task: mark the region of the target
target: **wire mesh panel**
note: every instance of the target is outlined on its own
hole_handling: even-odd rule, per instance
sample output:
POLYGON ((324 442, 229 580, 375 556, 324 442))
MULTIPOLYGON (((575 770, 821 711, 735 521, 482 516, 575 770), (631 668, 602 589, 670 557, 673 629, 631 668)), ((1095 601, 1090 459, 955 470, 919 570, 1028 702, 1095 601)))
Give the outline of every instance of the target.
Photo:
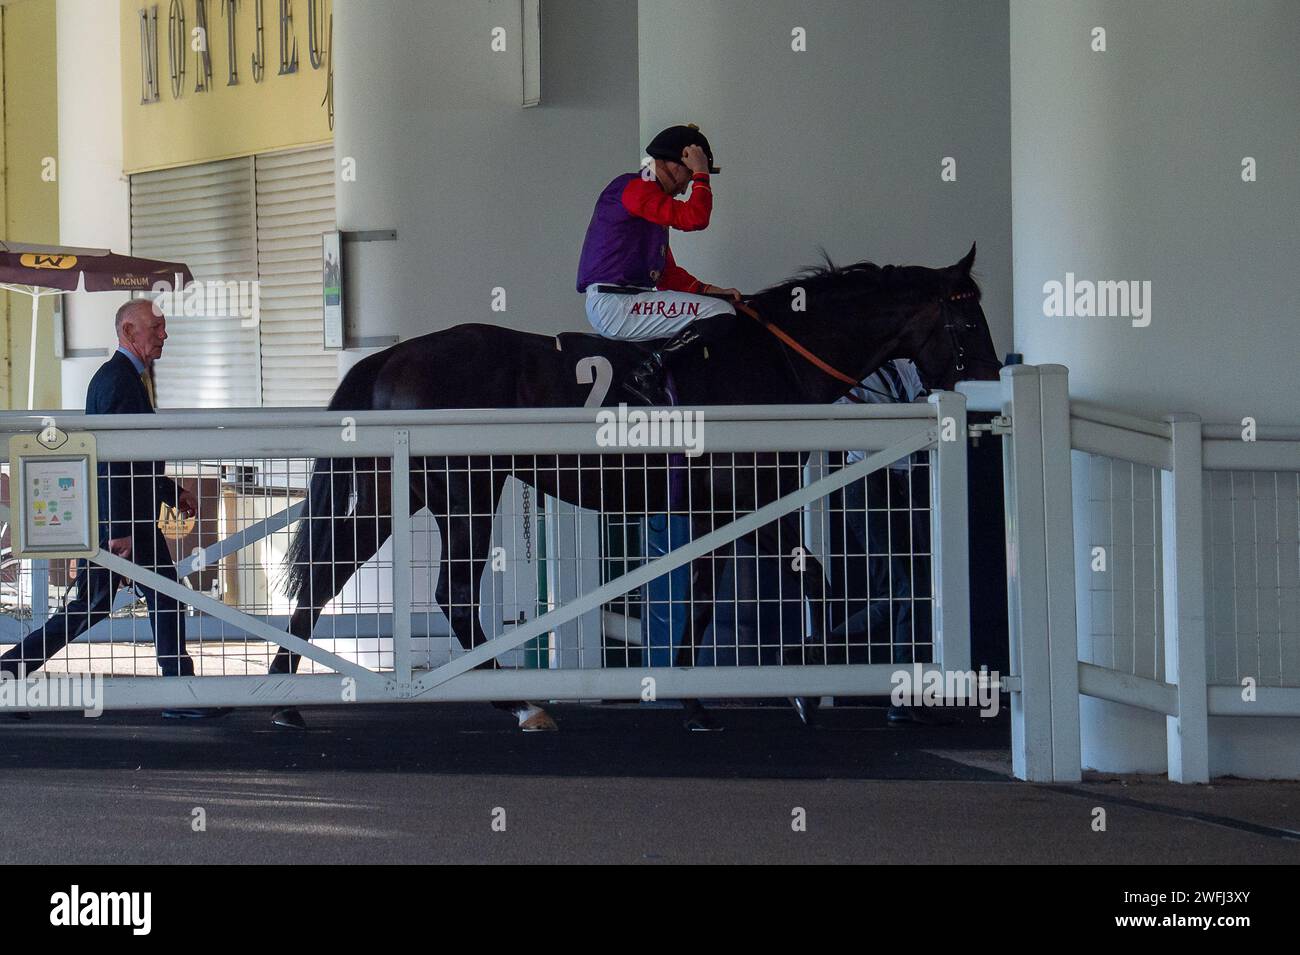
POLYGON ((1161 470, 1101 455, 1072 452, 1075 523, 1077 616, 1080 661, 1154 680, 1164 680, 1163 605, 1163 573, 1161 543, 1161 470))
MULTIPOLYGON (((301 499, 310 460, 258 458, 205 462, 115 462, 103 465, 99 483, 100 546, 162 576, 282 628, 288 619, 289 600, 279 590, 286 536, 284 513, 301 499)), ((101 672, 107 675, 235 675, 264 673, 277 648, 243 629, 195 610, 184 601, 83 560, 11 560, 12 573, 20 579, 14 594, 30 596, 7 611, 0 642, 8 645, 4 663, 6 671, 101 672), (48 574, 48 605, 44 614, 33 614, 30 595, 40 591, 38 578, 48 574)))
POLYGON ((866 413, 812 411, 813 419, 710 421, 710 445, 647 453, 636 442, 593 442, 589 411, 561 412, 546 432, 525 423, 419 412, 409 430, 394 426, 394 413, 357 413, 381 420, 357 439, 321 413, 295 413, 303 427, 242 428, 240 421, 138 434, 118 424, 99 436, 101 549, 133 562, 13 562, 11 608, 0 638, 9 672, 94 672, 117 676, 233 676, 343 672, 393 678, 376 686, 403 699, 421 695, 472 664, 500 672, 825 667, 931 662, 935 657, 937 591, 931 490, 936 449, 932 410, 912 408, 866 413), (858 447, 899 449, 862 463, 831 447, 853 435, 858 447), (48 600, 24 618, 23 601, 32 606, 33 578, 48 574, 48 600), (232 456, 240 446, 285 449, 281 455, 232 456))
POLYGON ((1204 507, 1208 655, 1207 678, 1211 684, 1238 684, 1249 676, 1259 686, 1300 687, 1300 472, 1216 471, 1206 472, 1204 507))

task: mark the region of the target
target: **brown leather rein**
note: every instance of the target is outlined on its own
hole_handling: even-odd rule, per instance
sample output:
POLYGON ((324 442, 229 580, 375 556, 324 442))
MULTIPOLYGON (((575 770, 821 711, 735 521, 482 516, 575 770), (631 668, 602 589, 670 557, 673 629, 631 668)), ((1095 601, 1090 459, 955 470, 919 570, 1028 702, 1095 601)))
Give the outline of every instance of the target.
MULTIPOLYGON (((756 321, 794 352, 824 373, 855 388, 862 383, 858 380, 840 371, 804 346, 785 331, 760 315, 746 303, 736 300, 733 305, 741 313, 756 321)), ((953 336, 954 344, 959 355, 959 363, 964 352, 957 342, 954 328, 950 324, 945 326, 953 336)), ((974 292, 953 294, 948 300, 954 301, 976 297, 974 292)), ((850 392, 845 396, 856 403, 866 403, 863 399, 850 392)), ((959 369, 964 367, 963 363, 958 365, 959 369)))
POLYGON ((856 387, 860 382, 856 379, 843 373, 812 352, 782 329, 762 317, 752 308, 743 302, 734 302, 734 308, 759 323, 768 331, 803 358, 823 372, 840 381, 856 387))

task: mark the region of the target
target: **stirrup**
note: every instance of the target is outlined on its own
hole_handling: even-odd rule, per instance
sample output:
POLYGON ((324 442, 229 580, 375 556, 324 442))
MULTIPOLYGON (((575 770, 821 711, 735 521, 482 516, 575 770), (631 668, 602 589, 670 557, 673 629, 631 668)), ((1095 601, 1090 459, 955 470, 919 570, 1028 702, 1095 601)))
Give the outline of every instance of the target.
POLYGON ((643 405, 649 407, 666 407, 672 405, 671 397, 666 388, 661 386, 662 390, 657 395, 651 393, 649 389, 641 389, 634 381, 629 379, 623 382, 623 389, 643 405))

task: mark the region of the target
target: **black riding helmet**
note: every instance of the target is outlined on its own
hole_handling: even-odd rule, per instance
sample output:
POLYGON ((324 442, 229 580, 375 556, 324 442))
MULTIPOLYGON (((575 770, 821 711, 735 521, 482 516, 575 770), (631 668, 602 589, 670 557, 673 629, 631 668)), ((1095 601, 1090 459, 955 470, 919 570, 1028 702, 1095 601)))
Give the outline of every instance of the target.
POLYGON ((713 153, 707 139, 694 124, 670 126, 655 136, 646 148, 646 152, 651 158, 680 162, 683 150, 690 145, 697 145, 701 147, 707 158, 711 175, 720 173, 720 167, 715 166, 713 153))

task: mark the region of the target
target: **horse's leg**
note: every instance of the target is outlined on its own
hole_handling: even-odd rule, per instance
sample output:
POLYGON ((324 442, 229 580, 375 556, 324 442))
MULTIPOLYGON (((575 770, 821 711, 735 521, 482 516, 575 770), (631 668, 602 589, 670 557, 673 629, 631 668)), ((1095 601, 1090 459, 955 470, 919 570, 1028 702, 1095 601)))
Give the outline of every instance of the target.
MULTIPOLYGON (((363 459, 356 469, 357 500, 353 514, 318 522, 311 543, 305 581, 298 591, 295 608, 290 620, 289 634, 309 642, 325 606, 339 593, 360 567, 370 560, 391 534, 392 525, 389 501, 389 476, 383 473, 367 475, 366 470, 376 469, 373 459, 363 459)), ((268 670, 269 674, 296 673, 302 656, 281 646, 268 670)), ((295 707, 282 707, 273 712, 272 719, 277 725, 293 728, 305 728, 305 721, 295 707)))
MULTIPOLYGON (((826 621, 827 617, 825 572, 820 560, 809 550, 803 538, 801 512, 791 512, 757 531, 759 554, 777 554, 782 561, 789 561, 800 582, 799 598, 800 618, 797 642, 788 642, 782 632, 780 660, 781 665, 823 664, 825 659, 826 621), (812 614, 812 634, 806 637, 803 632, 804 599, 808 601, 812 614)), ((818 697, 790 697, 791 702, 801 720, 807 725, 813 725, 819 702, 818 697)), ((784 624, 783 609, 781 619, 784 624)))
POLYGON ((826 579, 825 570, 821 562, 804 542, 801 512, 791 512, 757 531, 759 554, 764 555, 779 555, 798 576, 800 583, 799 595, 801 606, 804 600, 808 601, 812 612, 812 634, 804 635, 802 616, 798 643, 788 642, 782 633, 781 645, 783 662, 822 662, 815 651, 824 644, 826 628, 826 579))
MULTIPOLYGON (((430 506, 438 523, 441 538, 439 574, 434 597, 450 623, 452 634, 466 649, 476 648, 489 640, 479 620, 482 576, 489 555, 494 511, 507 475, 475 470, 469 474, 452 472, 430 476, 430 506)), ((554 722, 542 708, 524 701, 494 701, 492 706, 510 711, 525 732, 556 729, 554 722)), ((479 666, 484 669, 498 669, 500 665, 495 656, 479 666)))

